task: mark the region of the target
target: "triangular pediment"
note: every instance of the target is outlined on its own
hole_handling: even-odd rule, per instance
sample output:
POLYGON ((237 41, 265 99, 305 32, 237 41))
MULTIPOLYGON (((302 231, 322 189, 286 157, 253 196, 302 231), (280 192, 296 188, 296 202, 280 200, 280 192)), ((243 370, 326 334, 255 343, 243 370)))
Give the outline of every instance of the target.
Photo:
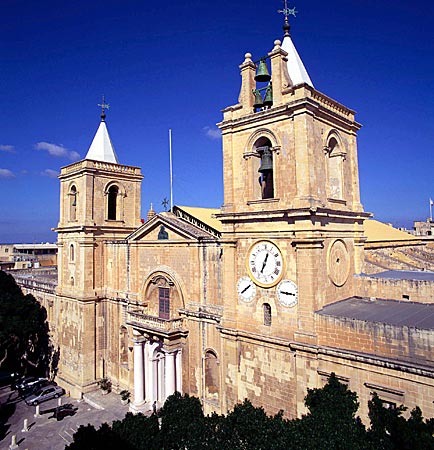
POLYGON ((192 241, 206 239, 215 239, 215 236, 200 228, 180 218, 169 212, 157 214, 145 223, 128 237, 127 240, 131 242, 146 241, 158 241, 163 244, 172 241, 192 241))

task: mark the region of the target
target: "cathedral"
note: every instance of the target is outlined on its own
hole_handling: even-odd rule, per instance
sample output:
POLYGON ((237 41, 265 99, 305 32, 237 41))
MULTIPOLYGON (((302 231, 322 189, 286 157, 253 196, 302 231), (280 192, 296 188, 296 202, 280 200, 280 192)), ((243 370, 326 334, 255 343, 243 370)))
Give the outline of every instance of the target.
POLYGON ((367 418, 367 402, 374 391, 388 405, 420 406, 426 418, 434 416, 434 332, 434 273, 430 271, 388 271, 386 266, 372 275, 365 275, 368 214, 360 201, 356 132, 362 127, 355 119, 355 112, 315 89, 290 36, 289 23, 285 20, 283 40, 275 40, 266 57, 257 60, 247 52, 240 66, 241 84, 238 102, 225 108, 219 125, 222 135, 224 201, 220 209, 177 206, 164 213, 149 211, 146 220, 141 220, 141 182, 143 177, 140 168, 119 163, 108 132, 104 111, 96 134, 85 158, 60 169, 60 217, 58 225, 58 280, 55 289, 27 288, 47 305, 51 332, 61 355, 56 381, 76 398, 96 389, 98 380, 109 377, 114 390, 128 389, 132 392, 131 411, 140 412, 163 403, 175 390, 199 397, 206 412, 225 413, 246 397, 272 415, 282 409, 289 418, 305 413, 304 400, 308 388, 321 387, 332 372, 359 395, 361 417, 367 418))

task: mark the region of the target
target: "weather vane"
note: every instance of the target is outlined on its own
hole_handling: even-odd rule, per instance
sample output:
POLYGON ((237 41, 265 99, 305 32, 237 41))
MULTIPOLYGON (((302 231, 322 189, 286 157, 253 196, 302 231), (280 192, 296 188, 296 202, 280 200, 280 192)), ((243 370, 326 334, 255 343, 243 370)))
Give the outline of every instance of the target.
POLYGON ((162 202, 162 206, 166 209, 167 212, 167 207, 169 203, 168 199, 165 197, 162 202))
POLYGON ((288 8, 287 4, 287 0, 284 0, 284 9, 282 10, 278 10, 278 13, 282 13, 285 17, 285 21, 287 21, 289 15, 293 15, 295 18, 297 12, 295 7, 291 9, 292 8, 288 8))
POLYGON ((105 97, 106 96, 102 95, 102 103, 97 105, 101 107, 101 117, 102 121, 104 121, 106 116, 105 111, 105 109, 109 109, 110 105, 105 103, 105 97))
POLYGON ((288 8, 287 4, 287 0, 284 0, 284 9, 282 10, 278 10, 278 13, 282 13, 283 14, 285 18, 284 20, 284 24, 283 28, 285 36, 290 36, 290 27, 288 17, 291 15, 295 17, 297 12, 295 7, 291 8, 288 8))

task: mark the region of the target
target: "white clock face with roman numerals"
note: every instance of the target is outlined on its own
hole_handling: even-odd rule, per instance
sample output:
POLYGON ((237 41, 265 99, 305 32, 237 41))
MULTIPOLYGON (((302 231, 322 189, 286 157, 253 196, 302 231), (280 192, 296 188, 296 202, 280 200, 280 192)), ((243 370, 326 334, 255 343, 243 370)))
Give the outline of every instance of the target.
POLYGON ((289 280, 282 280, 279 284, 276 289, 278 299, 281 304, 286 307, 292 307, 296 305, 298 300, 298 290, 296 285, 293 281, 289 280))
POLYGON ((247 267, 250 276, 256 284, 262 287, 271 287, 277 284, 281 279, 283 272, 283 259, 280 250, 276 245, 269 241, 259 241, 252 246, 248 254, 247 267))
POLYGON ((238 294, 240 299, 246 302, 248 302, 252 301, 256 293, 256 287, 252 280, 248 277, 247 276, 243 276, 238 280, 237 287, 238 294))

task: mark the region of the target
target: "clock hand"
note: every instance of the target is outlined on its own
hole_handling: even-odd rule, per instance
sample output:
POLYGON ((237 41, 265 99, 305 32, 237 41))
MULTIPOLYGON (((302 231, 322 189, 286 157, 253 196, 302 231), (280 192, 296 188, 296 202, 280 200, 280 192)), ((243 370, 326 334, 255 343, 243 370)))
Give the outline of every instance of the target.
POLYGON ((267 259, 268 259, 269 253, 267 253, 265 258, 260 272, 263 273, 263 271, 266 265, 267 259))
POLYGON ((282 294, 295 296, 295 294, 290 292, 282 291, 281 292, 282 294))
POLYGON ((242 294, 248 290, 251 286, 250 283, 248 286, 241 291, 241 295, 242 294))

